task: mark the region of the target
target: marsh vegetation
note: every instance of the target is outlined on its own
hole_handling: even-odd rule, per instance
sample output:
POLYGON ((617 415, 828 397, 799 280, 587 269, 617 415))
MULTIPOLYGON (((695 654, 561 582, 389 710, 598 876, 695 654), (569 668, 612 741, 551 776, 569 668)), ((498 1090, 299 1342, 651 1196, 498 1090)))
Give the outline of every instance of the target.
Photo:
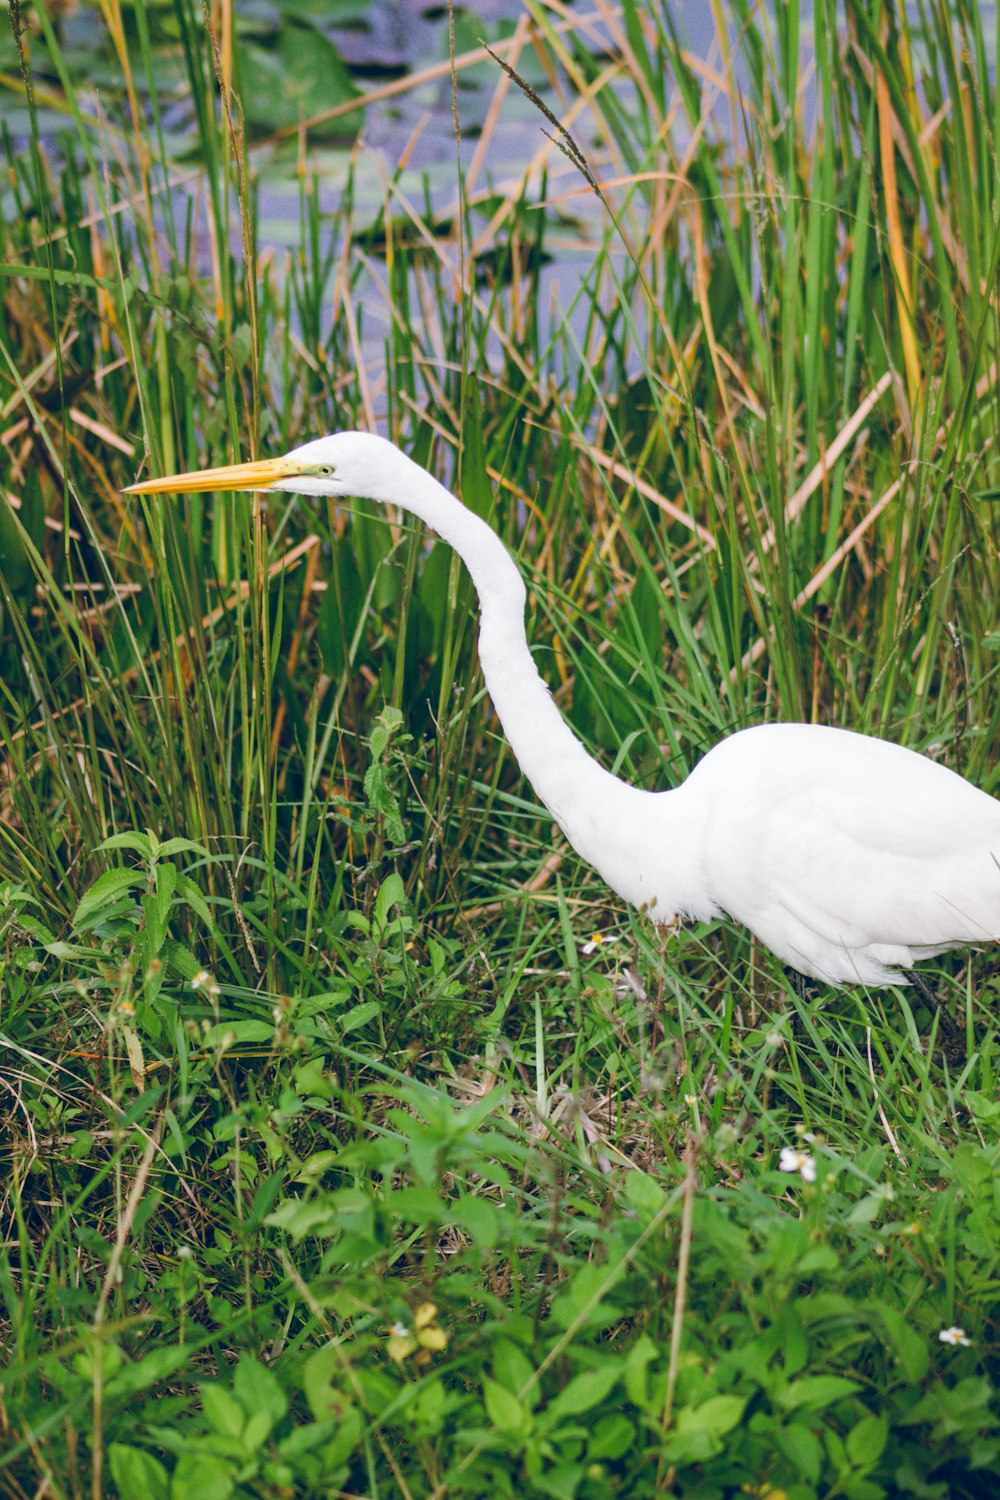
POLYGON ((372 507, 206 496, 137 505, 118 491, 138 477, 277 453, 320 433, 358 425, 390 435, 496 525, 529 576, 529 637, 562 711, 601 762, 646 788, 672 784, 722 735, 767 718, 813 719, 893 737, 1000 791, 1000 400, 997 383, 1000 174, 995 34, 974 4, 712 6, 713 46, 689 47, 679 5, 526 0, 515 24, 441 15, 439 59, 419 74, 367 80, 347 67, 328 26, 366 7, 103 0, 99 9, 14 5, 2 57, 6 157, 0 252, 0 1122, 2 1155, 0 1494, 13 1497, 553 1496, 987 1497, 1000 1481, 997 1363, 1000 1115, 994 955, 954 956, 929 970, 969 1043, 960 1069, 940 1055, 934 1018, 911 992, 796 992, 779 967, 725 922, 660 939, 565 848, 519 776, 481 688, 471 583, 444 545, 372 507), (465 135, 420 168, 420 122, 392 152, 358 134, 394 97, 452 103, 465 135), (534 122, 530 156, 513 160, 504 124, 534 122))

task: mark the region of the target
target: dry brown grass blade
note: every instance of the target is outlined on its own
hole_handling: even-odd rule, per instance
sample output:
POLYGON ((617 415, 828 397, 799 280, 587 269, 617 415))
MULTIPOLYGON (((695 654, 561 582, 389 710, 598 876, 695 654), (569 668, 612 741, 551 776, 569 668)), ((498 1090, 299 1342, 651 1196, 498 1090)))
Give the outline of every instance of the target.
POLYGON ((606 472, 627 483, 671 518, 695 534, 707 549, 714 550, 717 544, 710 532, 685 511, 640 477, 626 465, 588 444, 582 439, 574 437, 573 442, 593 463, 606 472))
MULTIPOLYGON (((892 384, 894 372, 888 369, 862 400, 821 456, 809 474, 790 498, 785 509, 785 525, 789 525, 799 516, 809 499, 830 473, 852 439, 892 384)), ((767 553, 775 544, 775 533, 772 526, 765 532, 760 545, 760 553, 767 553)), ((751 572, 760 567, 760 556, 756 553, 747 562, 751 572)))
MULTIPOLYGON (((817 593, 845 559, 857 549, 862 539, 876 519, 902 488, 905 475, 901 475, 880 497, 830 557, 818 570, 792 603, 796 611, 817 593)), ((763 656, 768 646, 768 638, 762 635, 743 656, 740 669, 733 668, 729 680, 735 682, 739 670, 744 671, 763 656)), ((976 399, 981 401, 997 381, 998 367, 994 362, 977 383, 975 390, 976 399)), ((933 445, 934 452, 940 448, 946 439, 953 417, 941 425, 936 432, 933 445)))

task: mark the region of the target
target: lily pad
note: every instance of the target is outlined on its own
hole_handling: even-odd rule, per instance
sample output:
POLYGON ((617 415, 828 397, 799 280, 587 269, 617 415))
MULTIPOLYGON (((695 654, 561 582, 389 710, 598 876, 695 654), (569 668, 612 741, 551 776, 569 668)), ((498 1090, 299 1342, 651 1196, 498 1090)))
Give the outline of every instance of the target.
MULTIPOLYGON (((323 33, 312 28, 289 23, 280 32, 273 47, 250 42, 242 48, 240 57, 243 107, 247 124, 257 131, 271 131, 295 126, 337 106, 357 98, 358 93, 335 46, 323 33)), ((358 127, 359 117, 348 115, 310 128, 316 134, 351 136, 358 127)))

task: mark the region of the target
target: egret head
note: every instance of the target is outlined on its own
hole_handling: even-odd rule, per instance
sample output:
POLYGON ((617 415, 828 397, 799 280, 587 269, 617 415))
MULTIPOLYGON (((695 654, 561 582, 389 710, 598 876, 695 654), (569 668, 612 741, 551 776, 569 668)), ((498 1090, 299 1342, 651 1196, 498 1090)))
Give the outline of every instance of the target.
POLYGON ((348 431, 314 439, 292 450, 283 457, 190 472, 146 481, 131 486, 124 492, 144 494, 234 491, 238 490, 285 491, 306 495, 344 497, 366 497, 386 502, 397 500, 405 505, 405 480, 412 463, 391 442, 370 433, 348 431))

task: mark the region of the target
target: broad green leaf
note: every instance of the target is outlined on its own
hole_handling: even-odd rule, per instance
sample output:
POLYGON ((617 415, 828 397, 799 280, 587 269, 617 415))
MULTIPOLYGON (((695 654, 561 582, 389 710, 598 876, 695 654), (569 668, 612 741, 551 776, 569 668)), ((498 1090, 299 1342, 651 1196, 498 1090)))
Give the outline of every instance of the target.
POLYGON ((181 1453, 172 1477, 170 1495, 173 1500, 230 1500, 235 1487, 235 1473, 231 1463, 206 1453, 186 1451, 181 1453))
POLYGON ((342 1032, 346 1033, 358 1029, 380 1014, 382 1007, 381 1002, 372 1000, 362 1003, 350 1009, 339 1018, 339 1025, 342 1032))
POLYGON ((261 1042, 272 1042, 274 1038, 274 1023, 260 1020, 249 1019, 229 1022, 224 1021, 211 1025, 203 1034, 203 1043, 208 1046, 218 1046, 228 1036, 236 1043, 261 1042))
POLYGON ((96 924, 96 919, 120 902, 133 888, 145 882, 145 873, 122 868, 116 868, 104 872, 86 891, 78 904, 72 920, 73 928, 77 931, 87 930, 96 924))
POLYGON ((169 1477, 167 1471, 157 1458, 143 1450, 125 1444, 113 1443, 107 1452, 113 1480, 122 1500, 167 1500, 169 1489, 169 1477))
POLYGON ((884 1451, 888 1437, 888 1419, 883 1413, 863 1417, 847 1435, 845 1445, 848 1457, 854 1465, 861 1467, 875 1464, 884 1451))
POLYGON ((776 1396, 777 1403, 786 1410, 793 1410, 803 1407, 822 1409, 861 1389, 859 1382, 841 1376, 823 1375, 819 1376, 808 1376, 793 1382, 776 1396))
POLYGON ((818 1481, 823 1461, 823 1447, 816 1435, 807 1427, 800 1423, 794 1423, 784 1427, 777 1428, 774 1433, 775 1444, 784 1456, 811 1485, 818 1481))
POLYGON ((209 1425, 218 1432, 231 1436, 239 1437, 242 1433, 247 1419, 247 1412, 227 1389, 220 1384, 212 1382, 200 1386, 202 1408, 209 1425))
POLYGON ((522 1433, 531 1427, 531 1415, 515 1395, 498 1383, 488 1377, 484 1377, 483 1384, 485 1406, 488 1419, 499 1432, 522 1433))
POLYGON ((167 840, 157 846, 156 855, 158 859, 169 859, 180 853, 190 853, 204 858, 208 858, 208 851, 201 845, 191 840, 179 837, 175 837, 167 840))
POLYGON ((164 931, 167 925, 171 904, 176 890, 179 873, 175 865, 169 862, 157 864, 155 880, 155 897, 159 919, 164 931))
POLYGON ((629 1400, 640 1409, 645 1408, 648 1400, 648 1366, 658 1355, 657 1347, 649 1335, 643 1333, 626 1356, 624 1364, 624 1383, 629 1400))
MULTIPOLYGON (((357 90, 334 45, 320 29, 298 24, 291 13, 277 32, 277 44, 271 48, 250 41, 240 49, 241 99, 248 123, 271 132, 281 127, 296 128, 303 120, 357 97, 357 90)), ((350 115, 335 122, 312 124, 313 133, 353 137, 357 127, 356 116, 350 115)))
POLYGON ((747 1398, 729 1394, 722 1394, 711 1398, 695 1407, 687 1406, 678 1413, 676 1426, 678 1431, 684 1433, 706 1433, 713 1437, 721 1436, 733 1429, 740 1421, 747 1403, 747 1398))
MULTIPOLYGON (((497 1341, 493 1351, 492 1360, 494 1376, 508 1391, 519 1395, 530 1386, 533 1394, 537 1396, 538 1388, 537 1384, 532 1384, 534 1373, 534 1366, 524 1350, 510 1340, 501 1338, 497 1341)), ((527 1400, 531 1399, 531 1395, 521 1398, 527 1400)))
POLYGON ((188 877, 178 873, 176 887, 177 895, 182 896, 184 900, 199 917, 210 932, 214 930, 214 922, 204 897, 199 887, 188 877))
POLYGON ((602 1402, 622 1376, 624 1362, 610 1355, 593 1369, 579 1374, 572 1378, 563 1390, 546 1406, 545 1415, 547 1423, 554 1423, 562 1417, 584 1413, 602 1402))
POLYGON ((906 1379, 914 1384, 922 1381, 929 1367, 930 1357, 926 1339, 914 1328, 910 1319, 896 1309, 880 1301, 875 1305, 887 1334, 894 1353, 901 1366, 906 1379))
POLYGON ((152 850, 151 841, 148 835, 137 831, 116 834, 108 837, 97 846, 98 852, 119 849, 128 849, 139 854, 142 858, 148 861, 152 856, 152 850))
POLYGON ((376 897, 375 916, 376 925, 380 928, 385 928, 389 913, 394 906, 402 905, 405 901, 405 887, 401 876, 393 871, 383 882, 376 897))
POLYGON ((464 1193, 451 1206, 450 1210, 455 1223, 467 1231, 475 1244, 484 1248, 491 1248, 496 1245, 499 1236, 500 1222, 497 1207, 490 1200, 476 1194, 464 1193))

